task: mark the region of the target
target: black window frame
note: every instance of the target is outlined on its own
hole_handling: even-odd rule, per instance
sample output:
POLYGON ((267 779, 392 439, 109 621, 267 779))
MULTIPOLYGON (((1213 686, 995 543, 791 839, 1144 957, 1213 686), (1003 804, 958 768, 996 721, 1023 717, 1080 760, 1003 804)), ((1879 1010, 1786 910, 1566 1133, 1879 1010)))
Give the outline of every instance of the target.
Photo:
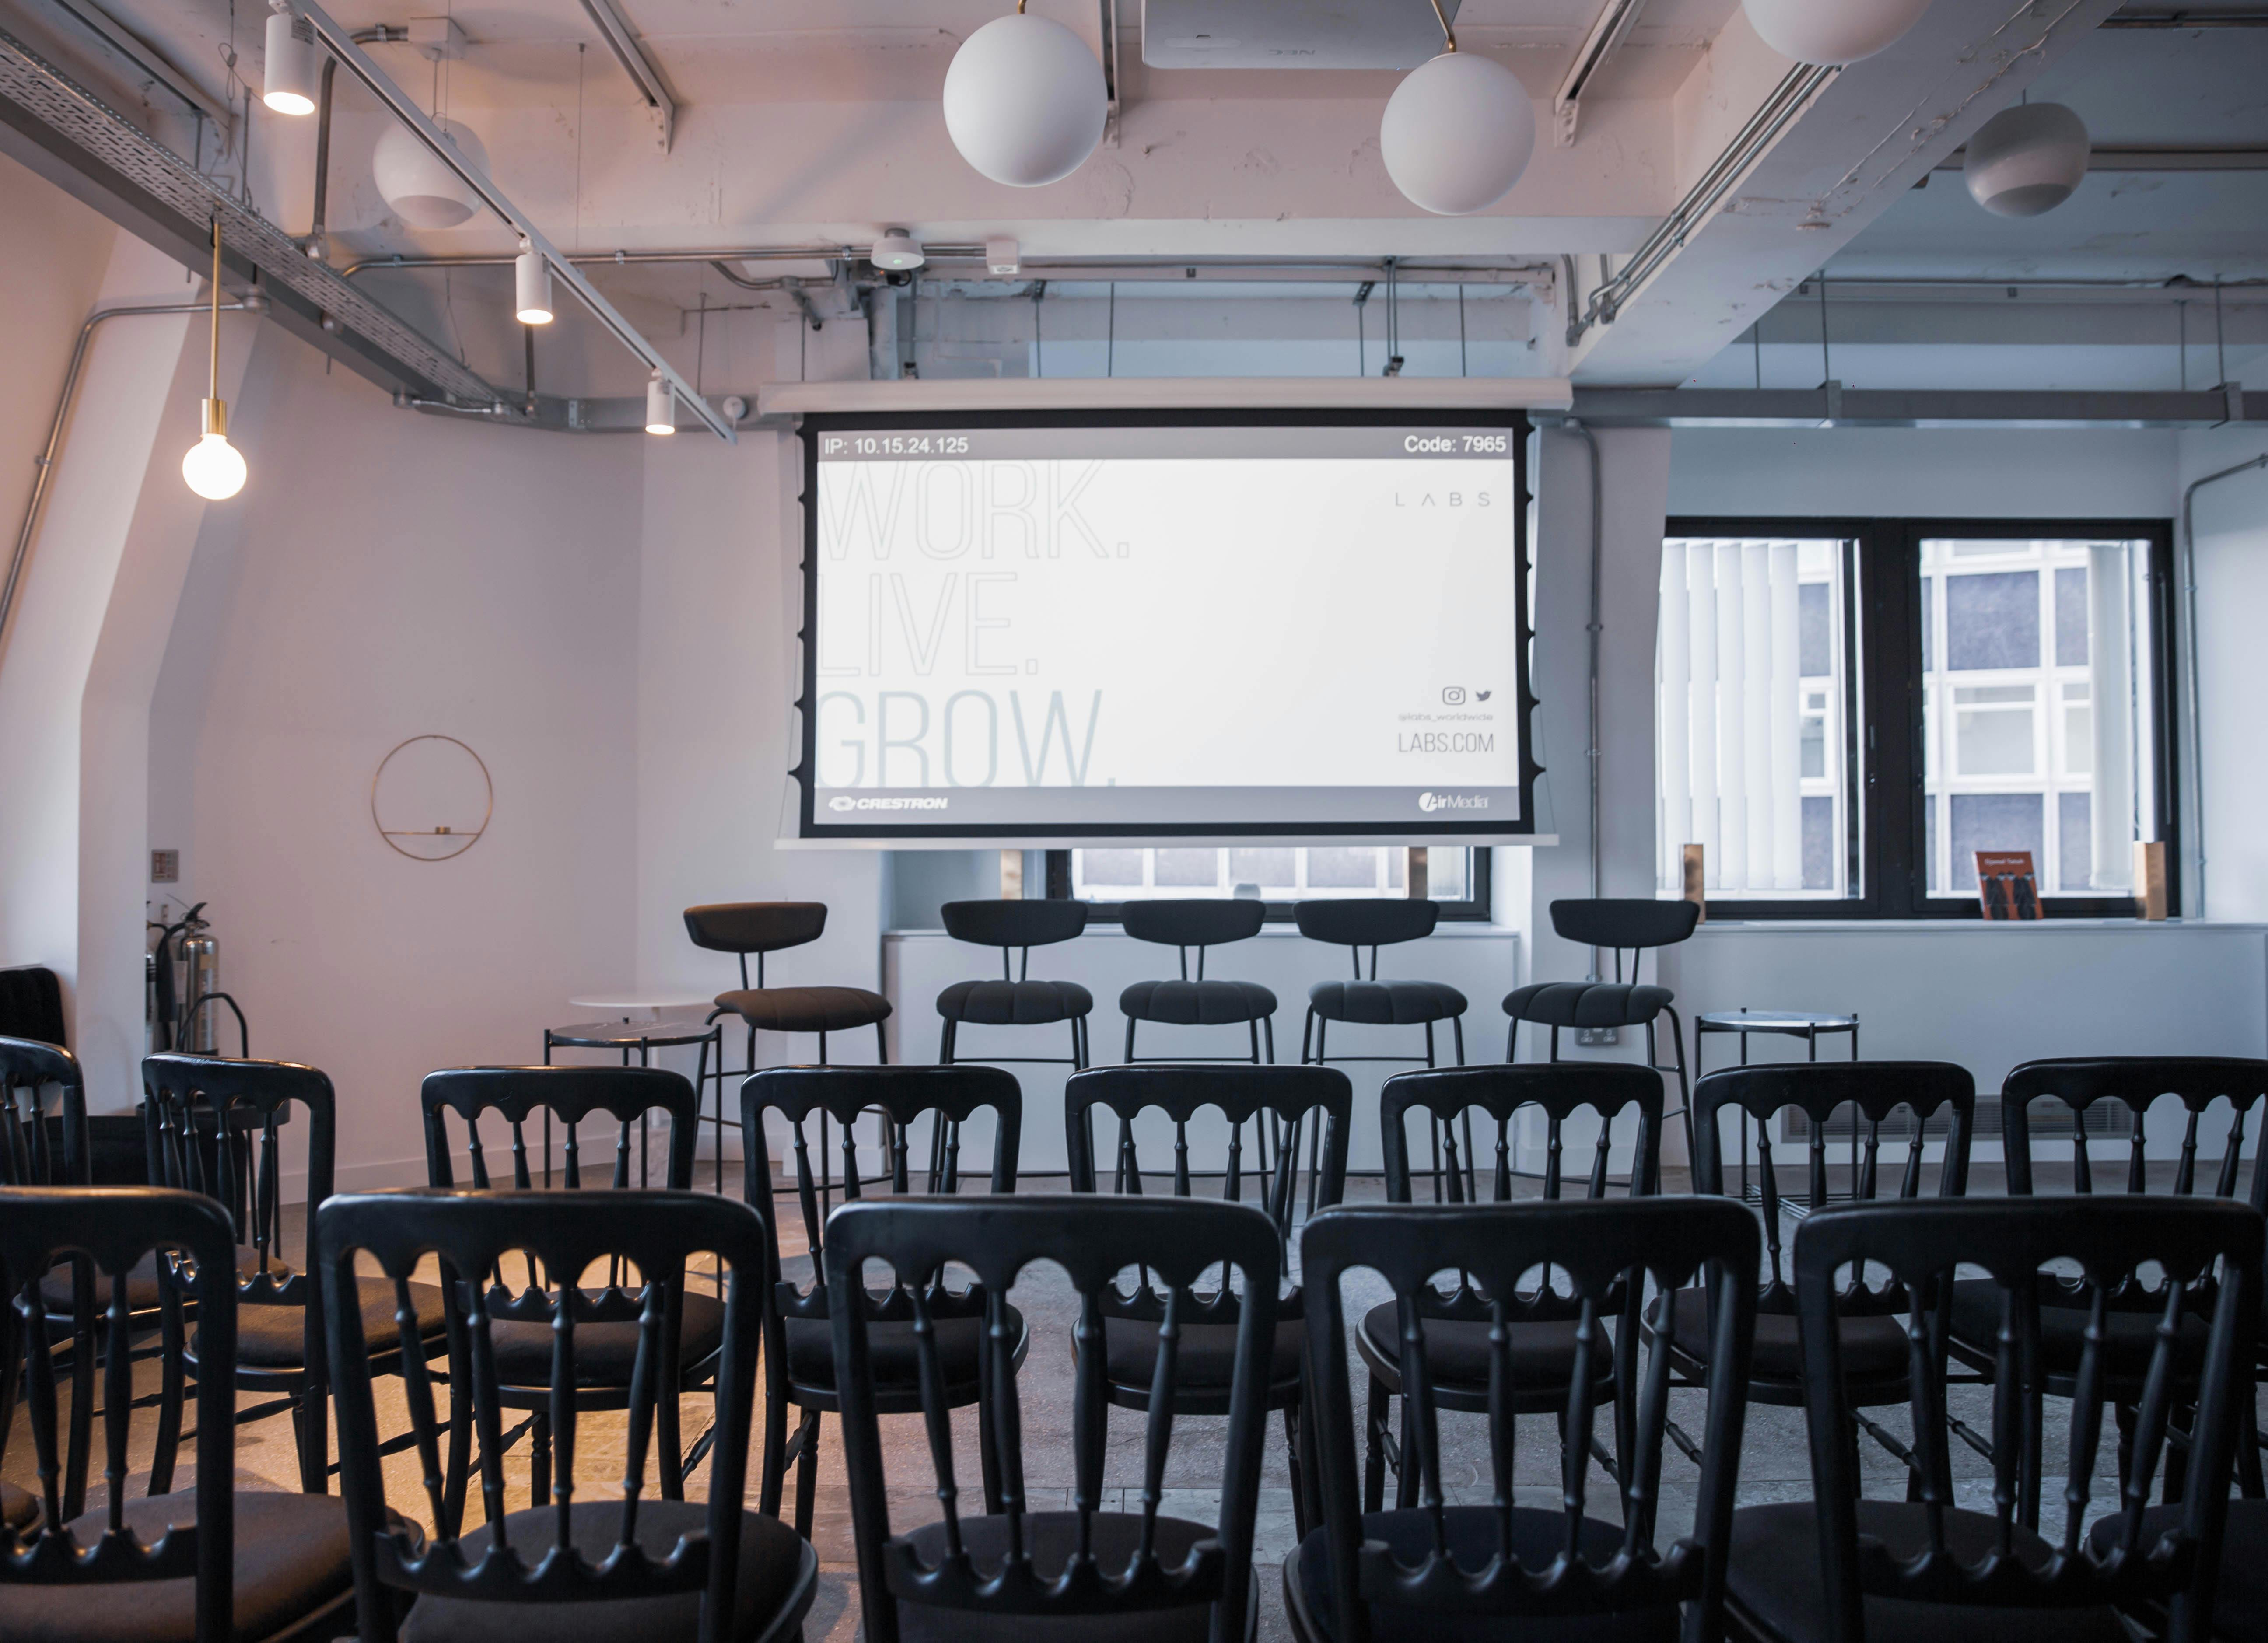
MULTIPOLYGON (((1433 845, 1431 849, 1463 849, 1469 853, 1467 898, 1438 902, 1440 917, 1444 922, 1487 922, 1492 917, 1492 868, 1494 847, 1487 845, 1433 845)), ((1072 900, 1071 851, 1062 849, 1045 851, 1045 895, 1048 899, 1072 900)), ((1122 923, 1126 902, 1089 902, 1090 924, 1122 923)), ((1266 902, 1266 923, 1288 924, 1293 920, 1295 903, 1266 902)), ((1110 841, 1097 841, 1096 848, 1112 847, 1110 841)), ((1347 841, 1317 841, 1322 846, 1347 841)))
MULTIPOLYGON (((2165 519, 1727 516, 1673 516, 1665 520, 1665 537, 1830 539, 1857 543, 1858 577, 1847 603, 1858 618, 1845 642, 1858 645, 1858 667, 1848 674, 1855 699, 1846 718, 1846 769, 1859 771, 1854 863, 1860 895, 1836 899, 1716 899, 1707 903, 1711 918, 1749 922, 1983 919, 1977 897, 1932 895, 1927 892, 1925 706, 1919 578, 1920 544, 1925 538, 2129 540, 2148 543, 2155 837, 2166 843, 2169 915, 2181 913, 2179 763, 2176 703, 2176 643, 2172 520, 2165 519)), ((2137 911, 2133 896, 2042 896, 2046 919, 2133 918, 2137 911)))

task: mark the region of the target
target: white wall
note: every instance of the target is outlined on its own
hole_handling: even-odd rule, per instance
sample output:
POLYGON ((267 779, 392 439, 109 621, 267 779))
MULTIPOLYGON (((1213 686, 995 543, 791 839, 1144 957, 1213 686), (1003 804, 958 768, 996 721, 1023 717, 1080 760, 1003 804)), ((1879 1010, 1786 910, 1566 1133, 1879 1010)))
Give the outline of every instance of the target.
MULTIPOLYGON (((2257 469, 2204 486, 2196 492, 2192 512, 2196 533, 2198 698, 2203 740, 2203 838, 2206 852, 2206 914, 2213 918, 2268 919, 2268 649, 2260 643, 2263 617, 2268 615, 2268 473, 2257 469)), ((2199 479, 2261 455, 2268 447, 2257 427, 2186 434, 2182 440, 2178 480, 2184 489, 2199 479)))

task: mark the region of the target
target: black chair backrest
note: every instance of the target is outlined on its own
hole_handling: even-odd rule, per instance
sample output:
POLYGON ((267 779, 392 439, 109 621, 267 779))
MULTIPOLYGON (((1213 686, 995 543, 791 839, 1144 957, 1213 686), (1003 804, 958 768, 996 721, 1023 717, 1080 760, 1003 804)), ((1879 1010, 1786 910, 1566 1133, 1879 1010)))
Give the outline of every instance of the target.
MULTIPOLYGON (((1014 1076, 998 1067, 956 1064, 949 1066, 811 1066, 763 1069, 743 1079, 744 1197, 762 1217, 776 1305, 766 1310, 767 1351, 785 1354, 784 1334, 773 1335, 784 1315, 822 1320, 829 1316, 824 1256, 838 1193, 845 1205, 860 1199, 871 1186, 894 1192, 959 1193, 962 1126, 979 1113, 990 1111, 996 1125, 989 1189, 996 1196, 1014 1193, 1020 1138, 1021 1093, 1014 1076), (796 1294, 782 1290, 776 1193, 765 1124, 766 1114, 777 1114, 791 1130, 796 1198, 812 1257, 814 1283, 810 1292, 796 1294), (872 1161, 862 1161, 856 1133, 858 1120, 871 1114, 879 1130, 872 1161), (911 1158, 922 1118, 929 1119, 925 1165, 911 1158)), ((905 1297, 899 1296, 891 1316, 904 1317, 905 1297)))
POLYGON ((1206 947, 1244 939, 1258 935, 1266 920, 1266 904, 1252 899, 1190 899, 1130 900, 1123 906, 1121 922, 1125 933, 1137 939, 1176 947, 1180 954, 1182 980, 1189 980, 1188 950, 1197 948, 1197 980, 1204 980, 1206 947))
MULTIPOLYGON (((2212 1188, 2214 1197, 2237 1197, 2248 1116, 2268 1100, 2268 1060, 2210 1057, 2136 1057, 2036 1060, 2021 1065, 2008 1074, 2001 1094, 2001 1118, 2010 1192, 2028 1195, 2035 1190, 2034 1106, 2043 1101, 2062 1109, 2071 1125, 2073 1191, 2090 1195, 2095 1189, 2089 1160, 2087 1114, 2095 1103, 2108 1101, 2123 1109, 2131 1127, 2124 1192, 2150 1191, 2146 1149, 2146 1114, 2161 1097, 2177 1101, 2185 1111, 2183 1135, 2169 1184, 2172 1194, 2187 1197, 2198 1190, 2198 1135, 2205 1109, 2217 1099, 2228 1101, 2231 1109, 2212 1188)), ((2250 1186, 2242 1195, 2255 1209, 2268 1209, 2268 1172, 2256 1153, 2250 1186)))
POLYGON ((696 947, 738 955, 743 989, 748 986, 747 956, 754 953, 758 958, 756 986, 763 986, 763 956, 769 953, 813 942, 822 935, 828 909, 821 903, 751 903, 699 905, 684 910, 683 917, 688 935, 696 947))
MULTIPOLYGON (((1842 1108, 1853 1107, 1848 1194, 1862 1201, 1881 1197, 1880 1155, 1882 1126, 1904 1108, 1906 1149, 1894 1197, 1914 1200, 1923 1190, 1924 1153, 1933 1120, 1942 1115, 1943 1147, 1935 1189, 1940 1197, 1957 1197, 1965 1193, 1975 1109, 1974 1079, 1967 1069, 1948 1062, 1789 1062, 1728 1069, 1705 1076, 1694 1085, 1695 1153, 1692 1186, 1697 1193, 1726 1193, 1719 1115, 1735 1115, 1741 1172, 1738 1191, 1747 1197, 1749 1121, 1757 1122, 1757 1175, 1769 1258, 1769 1276, 1762 1302, 1764 1310, 1785 1315, 1794 1309, 1783 1258, 1780 1179, 1772 1157, 1772 1125, 1784 1110, 1800 1111, 1808 1124, 1808 1147, 1803 1205, 1808 1213, 1830 1203, 1828 1128, 1842 1108)), ((1873 1292, 1855 1279, 1845 1309, 1881 1312, 1902 1300, 1897 1291, 1873 1292)))
POLYGON ((2250 1441, 2233 1393, 2250 1403, 2249 1361, 2257 1323, 2264 1225, 2257 1211, 2226 1201, 2122 1196, 2101 1197, 2080 1216, 2058 1201, 2011 1197, 1831 1208, 1808 1218, 1796 1231, 1794 1264, 1830 1635, 1837 1643, 1862 1643, 1862 1596, 2046 1608, 2170 1603, 2174 1638, 2205 1638, 2235 1440, 2250 1441), (1852 1504, 1860 1492, 1851 1416, 1839 1393, 1841 1275, 1871 1263, 1886 1268, 1910 1300, 1908 1337, 1916 1498, 1927 1507, 1926 1550, 1891 1555, 1878 1540, 1860 1543, 1852 1504), (1947 1308, 1935 1300, 1980 1269, 1999 1293, 1991 1423, 1994 1548, 1975 1561, 1948 1544, 1943 1513, 1955 1503, 1945 1397, 1947 1308), (2136 1408, 2110 1548, 2090 1547, 2085 1532, 2108 1388, 2111 1295, 2148 1286, 2161 1316, 2136 1408), (2041 1305, 2075 1306, 2088 1312, 2070 1411, 2063 1517, 2047 1559, 2012 1553, 2015 1529, 2038 1526, 2043 1433, 2041 1305), (2198 1286, 2213 1292, 2201 1389, 2189 1426, 2186 1490, 2180 1527, 2148 1544, 2141 1524, 2154 1476, 2176 1421, 2177 1328, 2198 1286), (2041 1269, 2076 1262, 2077 1278, 2041 1269), (2150 1266, 2162 1274, 2154 1287, 2142 1283, 2150 1266))
POLYGON ((1542 1197, 1556 1200, 1564 1197, 1564 1130, 1567 1121, 1587 1109, 1598 1124, 1584 1196, 1594 1200, 1608 1197, 1609 1153, 1616 1120, 1634 1116, 1632 1169, 1626 1184, 1629 1197, 1658 1190, 1660 1131, 1664 1103, 1661 1076, 1649 1067, 1609 1063, 1542 1063, 1413 1071, 1388 1078, 1381 1091, 1381 1134, 1386 1188, 1389 1202, 1411 1203, 1416 1175, 1410 1157, 1407 1120, 1413 1110, 1425 1116, 1431 1147, 1433 1201, 1452 1203, 1504 1202, 1513 1198, 1512 1127, 1521 1109, 1539 1109, 1546 1121, 1542 1197), (1470 1121, 1476 1110, 1496 1124, 1487 1195, 1479 1191, 1482 1176, 1470 1121))
POLYGON ((255 1277, 247 1282, 243 1300, 306 1304, 282 1248, 283 1178, 286 1168, 282 1131, 296 1106, 304 1112, 306 1145, 304 1170, 307 1205, 319 1205, 333 1190, 335 1152, 335 1105, 333 1086, 323 1072, 303 1065, 165 1052, 144 1057, 143 1122, 155 1184, 207 1193, 228 1207, 239 1245, 256 1251, 255 1277))
POLYGON ((869 1306, 839 1308, 834 1318, 846 1458, 860 1566, 864 1623, 870 1643, 896 1643, 899 1603, 926 1603, 1012 1617, 1127 1617, 1211 1604, 1211 1643, 1238 1643, 1244 1636, 1277 1291, 1282 1266, 1279 1240, 1266 1218, 1249 1206, 1214 1202, 1033 1195, 1005 1202, 872 1200, 846 1206, 832 1221, 825 1263, 828 1285, 845 1293, 871 1293, 865 1269, 878 1262, 890 1268, 889 1296, 905 1298, 914 1317, 928 1444, 944 1518, 943 1557, 932 1563, 892 1530, 879 1426, 868 1367, 869 1306), (1037 1262, 1060 1267, 1079 1296, 1071 1418, 1076 1536, 1070 1567, 1041 1569, 1034 1565, 1008 1298, 1020 1271, 1037 1262), (1179 1332, 1189 1323, 1231 1321, 1207 1309, 1195 1283, 1214 1268, 1233 1269, 1247 1297, 1238 1324, 1217 1529, 1174 1566, 1160 1556, 1155 1532, 1168 1461, 1179 1332), (1138 1493, 1141 1532, 1125 1565, 1107 1567, 1094 1550, 1108 1451, 1104 1311, 1118 1278, 1130 1269, 1146 1270, 1167 1286, 1138 1493), (932 1329, 948 1262, 969 1269, 975 1278, 958 1302, 986 1317, 980 1369, 1007 1529, 1007 1558, 989 1566, 964 1543, 943 1367, 932 1329))
POLYGON ((947 934, 957 940, 1001 948, 1004 978, 1015 979, 1010 973, 1010 951, 1020 951, 1022 978, 1028 978, 1029 948, 1071 939, 1084 932, 1088 919, 1087 903, 1071 899, 997 900, 948 902, 941 907, 942 924, 947 934))
POLYGON ((1565 1618, 1691 1604, 1687 1639, 1719 1636, 1754 1316, 1758 1238, 1754 1218, 1738 1204, 1681 1197, 1602 1203, 1346 1205, 1318 1215, 1303 1228, 1300 1249, 1309 1308, 1308 1369, 1322 1464, 1322 1494, 1339 1643, 1368 1643, 1367 1604, 1437 1611, 1453 1629, 1476 1615, 1565 1618), (1341 1279, 1359 1269, 1379 1273, 1400 1299, 1400 1373, 1410 1417, 1403 1466, 1415 1468, 1429 1544, 1414 1566, 1363 1532, 1341 1279), (1563 1507, 1557 1514, 1514 1508, 1515 1373, 1510 1335, 1524 1293, 1542 1273, 1556 1273, 1577 1305, 1576 1345, 1563 1424, 1563 1507), (1488 1431, 1492 1556, 1469 1547, 1462 1567, 1453 1556, 1425 1322, 1446 1312, 1490 1322, 1488 1431), (1711 1293, 1706 1417, 1693 1535, 1661 1548, 1655 1529, 1675 1325, 1648 1336, 1638 1322, 1649 1277, 1662 1293, 1699 1279, 1711 1293), (1601 1357, 1609 1352, 1631 1396, 1622 1433, 1618 1528, 1588 1511, 1587 1492, 1601 1357), (1444 1297, 1434 1280, 1453 1272, 1457 1287, 1444 1297), (1602 1323, 1620 1314, 1611 1342, 1602 1323))
POLYGON ((1558 899, 1549 905, 1554 932, 1562 939, 1614 952, 1615 981, 1623 981, 1623 952, 1631 952, 1631 980, 1637 981, 1638 955, 1646 949, 1677 944, 1690 938, 1697 925, 1701 910, 1699 904, 1684 901, 1638 898, 1558 899))
POLYGON ((711 1196, 662 1191, 507 1193, 410 1190, 335 1197, 316 1213, 319 1259, 326 1275, 327 1323, 338 1404, 342 1482, 365 1638, 391 1633, 369 1628, 368 1617, 389 1612, 381 1588, 499 1603, 593 1602, 705 1593, 698 1636, 706 1643, 730 1638, 760 1325, 764 1238, 756 1217, 743 1205, 711 1196), (637 1525, 660 1398, 677 1398, 682 1384, 671 1298, 683 1293, 689 1256, 712 1253, 724 1277, 725 1321, 717 1374, 705 1546, 688 1536, 666 1559, 651 1559, 638 1549, 637 1525), (462 1285, 467 1305, 453 1311, 451 1360, 468 1380, 450 1396, 471 1397, 486 1521, 496 1527, 494 1545, 469 1565, 452 1529, 435 1398, 409 1284, 424 1256, 438 1254, 445 1274, 503 1273, 511 1256, 570 1281, 516 1294, 498 1282, 462 1285), (538 1544, 511 1545, 504 1531, 504 1423, 492 1332, 498 1317, 548 1324, 552 1342, 548 1413, 555 1462, 549 1506, 557 1514, 538 1544), (617 1513, 612 1491, 583 1507, 584 1536, 571 1535, 578 1428, 576 1325, 593 1322, 637 1323, 617 1513), (392 1520, 372 1393, 372 1352, 391 1345, 365 1340, 355 1272, 358 1256, 374 1262, 394 1287, 401 1368, 423 1495, 392 1520), (615 1517, 610 1549, 593 1555, 592 1515, 615 1517), (577 1280, 602 1268, 611 1280, 600 1290, 577 1280), (426 1536, 401 1519, 434 1526, 426 1536))
POLYGON ((92 1180, 84 1082, 77 1057, 57 1043, 0 1036, 0 1186, 84 1185, 92 1180))
POLYGON ((1175 1197, 1193 1197, 1195 1178, 1219 1173, 1222 1177, 1221 1197, 1235 1203, 1250 1195, 1286 1237, 1292 1227, 1299 1156, 1311 1124, 1322 1126, 1316 1192, 1320 1204, 1336 1204, 1344 1195, 1352 1096, 1351 1081, 1335 1067, 1157 1064, 1094 1069, 1074 1073, 1064 1085, 1069 1181, 1074 1194, 1101 1190, 1093 1121, 1097 1108, 1117 1118, 1109 1191, 1132 1195, 1145 1191, 1135 1126, 1143 1111, 1157 1109, 1173 1126, 1174 1142, 1169 1192, 1175 1197), (1229 1125, 1225 1166, 1219 1172, 1189 1168, 1189 1124, 1209 1108, 1229 1125), (1249 1124, 1255 1148, 1248 1168, 1243 1145, 1249 1124))
POLYGON ((562 1184, 570 1190, 596 1183, 585 1180, 578 1126, 589 1121, 612 1119, 616 1128, 609 1185, 617 1189, 651 1185, 650 1116, 666 1114, 669 1127, 662 1187, 690 1190, 700 1098, 682 1074, 659 1068, 586 1066, 487 1066, 440 1071, 427 1075, 421 1087, 430 1187, 448 1188, 456 1184, 448 1123, 451 1112, 462 1119, 467 1133, 472 1187, 484 1189, 508 1184, 491 1176, 480 1124, 482 1114, 495 1113, 511 1134, 511 1188, 526 1191, 540 1184, 528 1160, 526 1126, 531 1118, 546 1120, 540 1138, 541 1186, 551 1185, 551 1122, 565 1126, 562 1184), (637 1134, 637 1182, 632 1181, 632 1131, 637 1134))
POLYGON ((40 965, 0 969, 0 1035, 48 1043, 60 1048, 67 1043, 60 979, 53 969, 40 965))
POLYGON ((1312 940, 1350 947, 1356 979, 1362 979, 1361 947, 1371 947, 1370 979, 1376 979, 1379 947, 1424 939, 1432 934, 1439 922, 1439 904, 1430 900, 1342 899, 1298 902, 1293 908, 1295 922, 1302 935, 1312 940))
POLYGON ((96 1587, 109 1582, 195 1578, 195 1637, 216 1641, 232 1638, 232 1585, 236 1292, 232 1228, 221 1205, 202 1194, 157 1188, 0 1188, 0 1456, 4 1456, 19 1397, 28 1417, 42 1504, 38 1525, 19 1534, 0 1527, 0 1595, 11 1583, 80 1586, 91 1604, 103 1602, 96 1587), (168 1345, 179 1347, 181 1301, 195 1304, 202 1373, 197 1377, 195 1521, 177 1525, 148 1545, 126 1523, 133 1358, 127 1275, 154 1250, 169 1312, 168 1345), (86 1546, 70 1529, 59 1455, 58 1374, 40 1291, 40 1279, 63 1258, 85 1263, 94 1275, 95 1300, 79 1308, 72 1333, 74 1356, 92 1354, 101 1330, 107 1517, 100 1536, 86 1546))

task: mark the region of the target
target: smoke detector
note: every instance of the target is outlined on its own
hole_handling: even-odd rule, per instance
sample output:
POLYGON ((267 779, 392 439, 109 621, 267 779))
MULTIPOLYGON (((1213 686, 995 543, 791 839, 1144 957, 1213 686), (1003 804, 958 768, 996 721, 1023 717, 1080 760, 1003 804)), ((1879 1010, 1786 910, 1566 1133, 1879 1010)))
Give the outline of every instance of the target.
MULTIPOLYGON (((1430 4, 1380 4, 1377 0, 1143 0, 1142 57, 1148 67, 1180 69, 1413 69, 1440 52, 1443 34, 1430 4)), ((1441 0, 1441 11, 1454 24, 1459 0, 1441 0)))
POLYGON ((870 250, 870 260, 875 268, 887 272, 905 272, 921 268, 926 261, 923 247, 902 228, 886 229, 870 250))

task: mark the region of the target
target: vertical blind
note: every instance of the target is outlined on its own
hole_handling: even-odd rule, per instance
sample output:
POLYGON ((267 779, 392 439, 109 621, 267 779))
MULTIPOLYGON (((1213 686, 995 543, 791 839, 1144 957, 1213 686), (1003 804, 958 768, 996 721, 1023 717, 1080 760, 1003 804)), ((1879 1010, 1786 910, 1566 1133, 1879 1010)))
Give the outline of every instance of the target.
POLYGON ((1803 879, 1800 754, 1798 545, 1793 542, 1685 540, 1664 543, 1658 664, 1661 874, 1665 887, 1680 882, 1682 845, 1703 844, 1707 888, 1726 893, 1801 890, 1803 879))

